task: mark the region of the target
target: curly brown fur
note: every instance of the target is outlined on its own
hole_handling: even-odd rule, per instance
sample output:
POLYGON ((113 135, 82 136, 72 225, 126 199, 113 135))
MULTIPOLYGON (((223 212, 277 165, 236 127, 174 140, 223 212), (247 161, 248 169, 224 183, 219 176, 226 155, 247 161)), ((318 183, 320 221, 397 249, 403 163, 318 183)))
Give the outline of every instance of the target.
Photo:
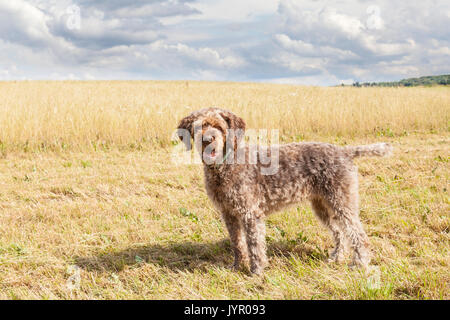
MULTIPOLYGON (((277 151, 279 166, 277 172, 271 175, 263 175, 260 170, 264 165, 258 160, 254 165, 247 162, 241 164, 225 162, 221 165, 204 163, 205 182, 207 193, 217 209, 221 212, 229 232, 235 257, 234 267, 238 268, 240 264, 249 258, 252 273, 261 274, 267 262, 265 240, 265 227, 264 218, 271 213, 277 211, 286 206, 309 200, 315 213, 323 224, 329 228, 334 238, 335 248, 330 257, 331 261, 341 262, 347 242, 354 251, 353 264, 367 266, 370 261, 369 242, 359 218, 359 204, 357 168, 351 159, 361 156, 384 156, 392 152, 392 147, 384 143, 365 146, 343 147, 325 143, 307 142, 309 143, 293 143, 275 146, 273 150, 265 149, 268 153, 277 151)), ((245 121, 228 111, 216 108, 209 108, 194 112, 180 122, 179 129, 187 129, 194 136, 194 126, 199 128, 199 134, 207 136, 207 141, 215 143, 216 148, 226 149, 224 141, 228 138, 223 128, 245 130, 245 121), (208 130, 214 130, 214 138, 208 136, 208 130)), ((234 149, 244 153, 247 160, 250 152, 249 145, 239 146, 242 134, 234 136, 234 149)), ((205 143, 198 146, 198 152, 205 153, 205 143)))

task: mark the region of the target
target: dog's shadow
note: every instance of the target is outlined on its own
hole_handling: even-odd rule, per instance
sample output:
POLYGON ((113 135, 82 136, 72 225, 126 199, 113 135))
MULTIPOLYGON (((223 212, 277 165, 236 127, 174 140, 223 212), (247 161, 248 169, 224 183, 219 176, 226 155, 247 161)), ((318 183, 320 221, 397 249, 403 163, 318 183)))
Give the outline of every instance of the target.
MULTIPOLYGON (((188 271, 201 270, 206 271, 210 266, 230 267, 233 261, 233 256, 229 240, 223 240, 216 242, 197 243, 193 242, 172 243, 165 245, 158 244, 138 246, 129 248, 116 252, 100 252, 88 257, 75 257, 75 262, 77 266, 88 271, 111 272, 121 272, 125 267, 138 268, 146 264, 154 264, 175 271, 188 271)), ((269 257, 278 257, 282 256, 289 257, 294 256, 304 261, 311 259, 322 260, 326 258, 324 253, 315 249, 311 246, 293 246, 287 242, 283 241, 268 243, 268 253, 269 257)))

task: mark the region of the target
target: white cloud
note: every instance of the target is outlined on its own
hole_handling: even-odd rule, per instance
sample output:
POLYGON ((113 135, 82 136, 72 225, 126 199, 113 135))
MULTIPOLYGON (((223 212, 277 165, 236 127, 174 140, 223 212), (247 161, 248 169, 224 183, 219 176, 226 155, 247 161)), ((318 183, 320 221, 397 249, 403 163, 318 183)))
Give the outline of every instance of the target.
POLYGON ((282 34, 276 34, 274 38, 283 48, 297 53, 302 56, 331 57, 338 59, 350 58, 354 58, 357 56, 352 52, 347 50, 343 50, 335 48, 328 46, 316 46, 310 43, 305 42, 301 40, 295 40, 291 39, 288 35, 282 34))
POLYGON ((450 73, 450 3, 446 0, 436 0, 431 4, 427 2, 394 2, 387 0, 366 1, 362 0, 337 1, 321 0, 247 0, 164 0, 142 1, 119 0, 0 0, 0 79, 40 78, 77 79, 127 78, 136 79, 193 79, 270 81, 321 84, 338 84, 344 81, 373 81, 390 80, 433 73, 450 73), (80 9, 79 22, 74 16, 73 5, 80 9))
POLYGON ((355 38, 362 33, 365 27, 358 18, 354 17, 344 14, 336 12, 336 10, 332 8, 326 10, 320 14, 320 22, 328 26, 332 29, 338 30, 350 38, 355 38))
POLYGON ((193 3, 192 6, 204 14, 199 19, 234 21, 244 21, 247 19, 260 15, 267 15, 275 13, 279 4, 280 0, 244 0, 246 1, 238 0, 218 0, 214 1, 206 0, 201 0, 193 3))
POLYGON ((171 53, 176 55, 178 54, 182 56, 190 59, 194 61, 208 65, 213 67, 224 68, 235 68, 243 65, 244 61, 238 57, 222 55, 217 51, 207 47, 197 48, 192 48, 184 44, 179 43, 175 44, 168 44, 162 41, 157 41, 150 45, 151 50, 165 54, 171 53))
POLYGON ((378 40, 375 36, 371 35, 367 35, 361 39, 361 43, 362 43, 364 47, 368 49, 376 55, 382 56, 385 55, 391 56, 392 55, 397 55, 404 54, 412 51, 415 47, 415 42, 413 39, 409 39, 404 43, 384 43, 378 40))
POLYGON ((125 6, 115 10, 115 15, 119 17, 124 17, 128 18, 133 17, 166 17, 183 16, 197 14, 201 13, 196 9, 192 7, 185 3, 173 1, 169 1, 167 2, 157 2, 145 4, 139 7, 135 7, 125 6))
POLYGON ((439 47, 441 48, 433 49, 428 50, 429 54, 431 55, 446 56, 450 56, 450 48, 448 47, 439 47))
POLYGON ((347 78, 362 81, 385 80, 397 79, 401 77, 416 76, 436 70, 440 73, 450 72, 449 61, 443 62, 450 36, 448 26, 449 20, 445 13, 450 4, 443 0, 437 0, 433 4, 421 3, 403 3, 381 0, 369 2, 359 1, 334 2, 321 0, 312 2, 304 1, 282 0, 278 10, 279 26, 275 40, 283 49, 304 57, 312 55, 324 57, 322 68, 337 75, 341 79, 347 78), (431 58, 433 54, 440 56, 431 58), (434 37, 433 44, 429 42, 434 37))
POLYGON ((0 1, 0 33, 3 39, 12 42, 22 42, 29 45, 40 45, 45 44, 54 40, 47 26, 47 18, 45 14, 35 7, 23 0, 17 0, 13 1, 0 1))

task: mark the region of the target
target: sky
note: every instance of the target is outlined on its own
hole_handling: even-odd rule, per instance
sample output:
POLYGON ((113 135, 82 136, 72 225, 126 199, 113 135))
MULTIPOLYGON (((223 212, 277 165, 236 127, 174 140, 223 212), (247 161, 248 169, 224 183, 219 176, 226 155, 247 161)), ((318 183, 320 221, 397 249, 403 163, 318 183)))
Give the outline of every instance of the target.
POLYGON ((333 85, 344 83, 399 80, 403 78, 450 73, 450 0, 409 1, 399 0, 218 0, 0 0, 0 80, 52 79, 56 80, 73 79, 86 80, 125 79, 247 81, 315 85, 333 85))

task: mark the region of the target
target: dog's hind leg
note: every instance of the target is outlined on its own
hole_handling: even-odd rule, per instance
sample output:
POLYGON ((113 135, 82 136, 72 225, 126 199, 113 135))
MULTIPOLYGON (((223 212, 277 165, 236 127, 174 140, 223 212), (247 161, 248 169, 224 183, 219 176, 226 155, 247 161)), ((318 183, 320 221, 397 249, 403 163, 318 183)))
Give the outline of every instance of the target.
POLYGON ((241 264, 242 263, 247 261, 248 257, 246 239, 245 239, 243 222, 235 216, 225 213, 222 215, 228 230, 230 237, 231 246, 234 253, 234 258, 233 269, 238 270, 241 264))
POLYGON ((349 242, 354 252, 353 260, 350 266, 361 266, 366 267, 370 264, 370 259, 369 240, 363 228, 359 218, 357 214, 353 213, 346 212, 339 209, 337 211, 339 215, 338 222, 342 227, 349 242))
POLYGON ((359 217, 359 205, 358 184, 356 171, 350 175, 346 181, 347 183, 336 190, 334 194, 330 195, 329 200, 330 208, 333 212, 332 218, 339 226, 348 240, 352 249, 354 250, 353 260, 350 266, 361 266, 366 267, 370 262, 369 240, 364 230, 359 217))
POLYGON ((334 239, 335 247, 328 260, 330 262, 334 262, 339 263, 343 261, 345 254, 345 249, 346 240, 344 234, 339 225, 330 215, 329 211, 321 199, 317 198, 311 199, 311 204, 314 212, 323 224, 330 229, 334 239))

